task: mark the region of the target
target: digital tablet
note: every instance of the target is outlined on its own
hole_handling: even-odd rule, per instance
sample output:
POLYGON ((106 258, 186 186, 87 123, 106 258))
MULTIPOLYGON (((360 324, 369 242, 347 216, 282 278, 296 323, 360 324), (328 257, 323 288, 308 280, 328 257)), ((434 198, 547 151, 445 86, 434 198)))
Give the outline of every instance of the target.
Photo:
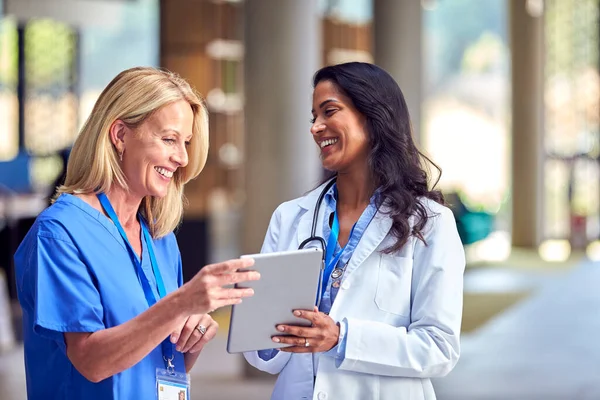
POLYGON ((248 287, 254 289, 254 295, 248 298, 244 298, 242 303, 232 307, 227 347, 228 353, 237 353, 241 352, 285 347, 290 345, 272 342, 271 336, 283 334, 276 330, 276 325, 282 324, 301 325, 310 325, 309 321, 293 316, 292 311, 298 309, 312 310, 316 301, 322 264, 322 250, 314 248, 300 250, 242 256, 242 258, 253 258, 256 264, 250 269, 260 272, 261 276, 260 280, 238 284, 235 287, 248 287))

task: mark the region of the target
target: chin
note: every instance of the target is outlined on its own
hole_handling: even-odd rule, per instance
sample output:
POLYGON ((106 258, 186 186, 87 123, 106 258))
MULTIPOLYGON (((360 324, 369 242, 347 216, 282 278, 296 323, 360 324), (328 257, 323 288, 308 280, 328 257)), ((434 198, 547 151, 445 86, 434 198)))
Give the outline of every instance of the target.
POLYGON ((152 197, 159 198, 165 198, 168 193, 168 188, 161 188, 159 189, 157 188, 153 190, 149 190, 147 195, 152 197))
POLYGON ((339 171, 339 164, 335 162, 332 162, 328 160, 322 160, 322 167, 328 171, 337 172, 339 171))
POLYGON ((337 173, 338 172, 338 168, 337 167, 325 164, 322 164, 322 167, 326 170, 328 171, 337 173))
POLYGON ((152 192, 151 196, 157 198, 161 199, 167 196, 168 192, 169 191, 161 191, 153 193, 152 192))

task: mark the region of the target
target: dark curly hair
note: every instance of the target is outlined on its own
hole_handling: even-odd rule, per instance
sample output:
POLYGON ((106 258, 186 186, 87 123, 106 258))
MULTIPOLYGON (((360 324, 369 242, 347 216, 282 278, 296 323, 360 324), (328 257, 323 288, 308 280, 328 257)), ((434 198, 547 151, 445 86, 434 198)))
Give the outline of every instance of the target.
POLYGON ((444 199, 441 192, 434 189, 441 175, 441 169, 427 157, 418 150, 414 142, 409 114, 403 94, 397 83, 386 71, 372 64, 356 62, 351 62, 322 68, 314 74, 313 83, 315 89, 319 82, 328 81, 334 84, 340 92, 349 97, 357 110, 365 116, 370 144, 369 165, 376 181, 376 186, 380 188, 379 206, 384 202, 389 208, 389 214, 393 221, 391 232, 398 240, 384 251, 390 254, 402 248, 412 234, 426 244, 422 233, 429 217, 424 205, 418 200, 419 196, 427 198, 444 205, 444 199), (429 179, 425 163, 432 165, 438 172, 438 178, 430 191, 428 185, 429 179), (412 214, 416 218, 412 230, 409 222, 409 218, 412 214))

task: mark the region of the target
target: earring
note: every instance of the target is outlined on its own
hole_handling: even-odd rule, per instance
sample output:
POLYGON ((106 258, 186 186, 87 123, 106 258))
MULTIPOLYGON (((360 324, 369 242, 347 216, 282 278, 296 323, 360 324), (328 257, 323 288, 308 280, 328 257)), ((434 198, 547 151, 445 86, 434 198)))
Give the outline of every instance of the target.
POLYGON ((123 153, 122 151, 118 153, 120 161, 121 163, 123 160, 123 153))

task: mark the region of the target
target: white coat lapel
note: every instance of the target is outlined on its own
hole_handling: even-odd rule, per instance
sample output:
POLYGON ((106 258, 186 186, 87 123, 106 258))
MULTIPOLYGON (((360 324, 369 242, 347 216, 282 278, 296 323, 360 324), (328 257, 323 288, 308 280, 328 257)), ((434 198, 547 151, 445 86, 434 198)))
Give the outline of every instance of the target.
MULTIPOLYGON (((319 196, 326 185, 324 184, 319 187, 308 194, 299 202, 299 206, 305 210, 304 214, 300 218, 297 230, 297 235, 298 245, 311 236, 313 218, 319 196)), ((319 211, 315 234, 317 236, 322 237, 323 233, 323 218, 326 208, 325 201, 323 201, 319 211)), ((317 247, 317 249, 321 247, 317 241, 312 241, 305 247, 308 248, 317 247)))
MULTIPOLYGON (((300 219, 297 231, 297 247, 305 240, 310 237, 311 233, 312 222, 312 218, 314 210, 309 210, 304 212, 300 219)), ((306 248, 314 247, 318 247, 318 243, 316 241, 308 244, 306 248)), ((317 232, 320 232, 318 228, 317 225, 317 232)))
POLYGON ((392 220, 386 212, 388 207, 383 206, 377 212, 365 231, 353 253, 342 279, 343 280, 348 276, 370 256, 378 247, 388 234, 392 225, 392 220))

